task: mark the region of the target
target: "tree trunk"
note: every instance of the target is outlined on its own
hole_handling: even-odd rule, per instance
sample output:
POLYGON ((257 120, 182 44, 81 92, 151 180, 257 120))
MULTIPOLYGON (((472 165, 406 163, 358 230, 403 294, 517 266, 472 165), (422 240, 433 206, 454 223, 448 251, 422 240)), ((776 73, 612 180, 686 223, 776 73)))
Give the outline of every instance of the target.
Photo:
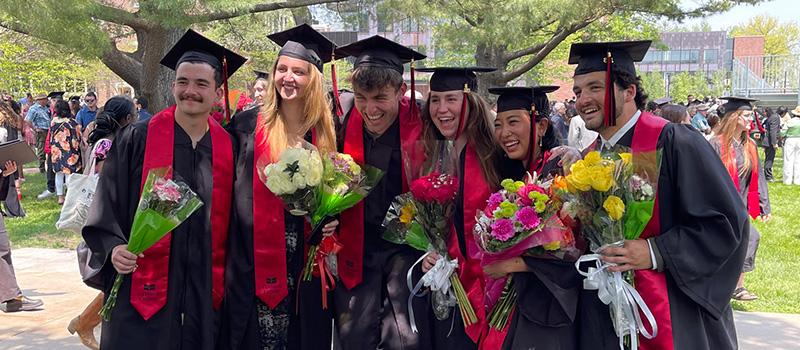
POLYGON ((295 23, 295 25, 299 25, 305 23, 311 26, 312 22, 312 14, 307 6, 292 8, 291 10, 295 23))
POLYGON ((496 71, 482 74, 478 77, 478 87, 477 91, 491 106, 496 102, 497 96, 487 92, 489 87, 505 86, 508 81, 505 81, 502 73, 508 68, 508 62, 503 60, 504 55, 507 51, 505 47, 497 45, 481 44, 477 44, 475 57, 477 66, 484 67, 493 67, 498 69, 496 71))

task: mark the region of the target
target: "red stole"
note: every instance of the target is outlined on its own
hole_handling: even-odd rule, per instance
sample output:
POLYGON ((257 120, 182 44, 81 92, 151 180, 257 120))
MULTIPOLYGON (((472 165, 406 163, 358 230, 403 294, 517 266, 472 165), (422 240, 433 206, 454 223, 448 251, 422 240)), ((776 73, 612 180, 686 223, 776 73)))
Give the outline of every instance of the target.
MULTIPOLYGON (((743 147, 744 156, 748 156, 753 160, 749 187, 747 197, 747 204, 748 212, 754 220, 760 215, 760 208, 758 186, 758 155, 755 147, 749 147, 746 143, 743 147)), ((726 149, 723 141, 723 148, 721 151, 721 156, 723 163, 728 171, 738 191, 740 187, 738 169, 735 152, 732 145, 726 149)))
POLYGON ((483 270, 480 265, 480 259, 473 259, 467 258, 479 253, 471 250, 478 249, 472 233, 476 221, 475 216, 476 212, 485 208, 489 197, 492 193, 492 189, 483 176, 477 153, 471 143, 467 142, 465 149, 465 163, 461 181, 469 179, 469 186, 464 182, 463 191, 463 213, 464 235, 467 250, 467 257, 463 256, 459 244, 457 234, 451 234, 448 246, 448 251, 451 258, 457 258, 459 263, 459 278, 475 311, 478 321, 465 329, 466 333, 474 342, 478 343, 486 326, 486 316, 483 301, 483 292, 485 284, 483 270))
MULTIPOLYGON (((210 222, 212 234, 212 297, 214 309, 218 309, 224 294, 224 276, 226 244, 230 214, 233 183, 233 153, 231 140, 227 132, 209 116, 208 123, 212 142, 213 156, 212 160, 213 176, 210 222)), ((131 304, 146 321, 166 304, 167 295, 171 233, 169 233, 144 252, 145 257, 137 260, 137 269, 132 273, 131 294, 131 304)), ((176 106, 173 105, 152 117, 149 121, 143 163, 141 185, 143 187, 150 170, 173 165, 174 151, 174 131, 176 106)), ((171 170, 166 174, 166 178, 172 178, 171 170)))
MULTIPOLYGON (((259 114, 256 124, 254 143, 252 186, 253 194, 253 243, 254 247, 255 293, 267 306, 274 309, 288 294, 284 206, 280 198, 270 191, 260 179, 257 163, 261 156, 271 154, 268 140, 269 134, 259 114)), ((316 144, 316 133, 312 131, 314 144, 316 144)), ((309 233, 308 225, 305 225, 305 234, 309 233)), ((307 250, 304 239, 297 244, 303 244, 307 250)))
MULTIPOLYGON (((339 240, 343 247, 339 254, 339 262, 345 262, 338 265, 339 275, 343 283, 348 290, 352 289, 362 281, 363 265, 364 225, 364 202, 362 201, 340 214, 340 226, 339 240)), ((365 164, 363 124, 363 118, 357 108, 353 108, 348 119, 345 132, 343 153, 351 155, 355 161, 361 164, 365 164)), ((398 113, 401 143, 401 149, 407 149, 420 139, 422 128, 419 118, 410 113, 412 108, 416 109, 415 102, 406 97, 399 102, 398 113)), ((408 192, 408 184, 404 167, 403 166, 402 183, 403 192, 408 192)))
MULTIPOLYGON (((640 344, 639 348, 643 350, 668 349, 673 349, 673 336, 668 292, 664 273, 660 273, 654 270, 636 270, 634 273, 635 287, 654 315, 658 329, 658 333, 654 339, 647 339, 639 336, 640 344)), ((633 153, 652 152, 656 150, 658 140, 664 127, 669 121, 651 114, 643 112, 636 123, 631 148, 633 153)), ((641 235, 640 239, 647 239, 661 234, 659 204, 659 196, 657 191, 652 216, 641 235)), ((653 334, 647 322, 644 326, 653 334)), ((644 317, 640 310, 640 315, 644 320, 644 317)))
POLYGON ((530 164, 527 170, 532 176, 534 172, 539 176, 542 176, 542 171, 547 161, 551 154, 549 150, 544 150, 541 157, 536 160, 534 160, 532 164, 530 164))

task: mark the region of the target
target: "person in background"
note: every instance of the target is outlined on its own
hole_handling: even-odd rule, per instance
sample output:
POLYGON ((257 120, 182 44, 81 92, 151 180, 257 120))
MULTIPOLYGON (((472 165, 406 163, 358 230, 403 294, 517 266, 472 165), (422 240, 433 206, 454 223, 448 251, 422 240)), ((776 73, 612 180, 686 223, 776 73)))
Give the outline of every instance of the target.
POLYGON ((764 176, 767 182, 774 182, 773 169, 775 154, 781 143, 780 130, 780 112, 786 113, 786 108, 782 106, 779 107, 777 112, 773 112, 772 107, 766 107, 764 111, 766 116, 765 127, 765 132, 761 142, 765 154, 764 167, 764 176))
POLYGON ((709 126, 710 130, 711 128, 711 133, 704 135, 704 136, 707 140, 711 140, 717 133, 719 128, 720 118, 717 114, 716 112, 713 112, 709 113, 707 118, 709 126))
MULTIPOLYGON (((755 141, 749 137, 749 132, 752 127, 753 117, 752 99, 732 97, 725 97, 729 102, 721 106, 723 115, 719 129, 718 136, 710 141, 712 147, 720 157, 737 189, 742 201, 746 205, 749 214, 753 219, 760 218, 763 223, 771 220, 771 211, 767 184, 764 178, 755 141)), ((744 286, 744 274, 753 271, 755 267, 755 258, 760 239, 760 234, 751 223, 749 227, 749 236, 744 264, 735 289, 731 299, 742 301, 750 301, 758 299, 756 295, 748 291, 744 286)))
POLYGON ((569 129, 566 142, 567 145, 576 149, 581 152, 587 148, 598 136, 597 132, 586 129, 585 122, 580 114, 577 114, 577 111, 574 107, 572 107, 568 109, 568 113, 574 112, 576 115, 570 118, 569 129))
POLYGON ((82 163, 80 145, 81 138, 78 129, 78 125, 76 121, 72 116, 67 102, 59 99, 54 106, 55 114, 51 123, 49 144, 50 148, 50 164, 55 174, 55 189, 58 196, 58 203, 63 205, 64 201, 63 191, 65 186, 68 187, 70 175, 80 171, 82 167, 82 163))
MULTIPOLYGON (((8 142, 22 139, 22 133, 24 122, 19 113, 20 107, 18 103, 13 99, 0 104, 0 134, 2 134, 0 141, 4 142, 8 142)), ((3 216, 10 217, 25 217, 26 213, 21 206, 19 199, 20 177, 21 172, 17 172, 9 176, 10 185, 13 185, 12 195, 6 197, 3 203, 4 210, 0 212, 3 216)))
POLYGON ((87 126, 95 119, 97 111, 97 96, 94 92, 90 91, 85 95, 84 99, 85 105, 77 114, 75 118, 78 124, 81 128, 81 130, 86 130, 87 126))
POLYGON ((558 135, 558 139, 562 141, 566 140, 568 135, 568 131, 566 123, 566 107, 565 103, 559 102, 554 105, 553 111, 550 117, 551 122, 558 135))
POLYGON ((660 117, 661 117, 673 123, 684 124, 690 124, 690 117, 685 106, 677 105, 668 105, 661 109, 660 117))
POLYGON ((784 127, 780 130, 784 141, 784 146, 783 155, 784 159, 783 168, 783 183, 787 185, 800 185, 800 105, 786 114, 791 116, 786 122, 784 127))
POLYGON ((710 134, 711 131, 708 125, 706 117, 708 109, 708 106, 704 104, 700 104, 696 106, 696 114, 693 114, 691 105, 689 108, 689 114, 694 115, 691 120, 691 124, 693 128, 700 132, 704 134, 710 134))
POLYGON ((138 120, 142 121, 146 121, 150 119, 152 115, 148 110, 149 104, 148 99, 143 95, 139 95, 134 98, 134 103, 138 112, 138 120))
MULTIPOLYGON (((48 102, 47 95, 43 93, 38 93, 35 97, 36 104, 31 107, 28 111, 25 118, 26 121, 35 132, 37 154, 39 162, 38 164, 40 173, 45 173, 46 169, 45 166, 46 160, 45 147, 45 143, 50 124, 51 118, 50 110, 47 106, 48 102)), ((43 194, 50 192, 46 190, 43 194)))
POLYGON ((80 99, 80 95, 75 95, 77 96, 73 96, 68 99, 69 106, 73 117, 76 117, 78 112, 79 112, 82 107, 81 106, 80 99))

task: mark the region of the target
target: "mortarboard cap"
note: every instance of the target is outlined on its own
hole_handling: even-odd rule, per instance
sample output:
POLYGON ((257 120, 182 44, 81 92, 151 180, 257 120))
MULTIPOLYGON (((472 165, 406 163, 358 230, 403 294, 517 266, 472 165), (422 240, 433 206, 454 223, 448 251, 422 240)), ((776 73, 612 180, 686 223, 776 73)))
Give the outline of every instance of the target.
POLYGON ((643 41, 606 42, 594 43, 580 43, 572 44, 568 64, 577 64, 574 75, 580 75, 598 71, 607 71, 607 66, 606 58, 610 55, 612 59, 612 65, 621 70, 628 71, 636 76, 634 62, 639 62, 643 59, 649 48, 652 42, 648 40, 643 41))
POLYGON ((323 68, 323 64, 331 61, 336 50, 335 43, 317 31, 307 24, 302 24, 281 32, 270 34, 267 37, 282 47, 277 56, 285 56, 303 60, 315 65, 321 72, 323 68))
POLYGON ((47 98, 51 98, 64 97, 62 96, 66 93, 63 91, 53 91, 55 92, 50 92, 47 96, 47 98))
POLYGON ((661 98, 654 100, 654 103, 660 107, 667 104, 671 103, 673 100, 669 97, 664 97, 662 98, 661 98))
POLYGON ((535 107, 538 116, 540 115, 544 117, 549 113, 549 100, 545 94, 558 90, 559 86, 537 86, 535 87, 493 87, 488 90, 490 93, 499 95, 497 102, 497 113, 512 110, 531 110, 531 106, 535 107))
POLYGON ((720 99, 728 100, 728 102, 720 106, 721 110, 720 116, 722 117, 737 110, 752 110, 753 102, 759 101, 756 99, 741 97, 720 97, 720 99))
POLYGON ((253 70, 253 73, 256 75, 256 79, 264 79, 268 80, 270 73, 266 71, 258 70, 253 70))
POLYGON ((496 70, 496 68, 482 67, 435 67, 433 68, 418 68, 417 71, 422 72, 433 72, 429 82, 430 90, 440 92, 444 91, 463 90, 467 88, 471 91, 477 90, 477 78, 474 72, 491 72, 496 70))
POLYGON ((339 48, 343 54, 356 57, 354 65, 354 69, 361 67, 367 67, 388 68, 403 74, 403 64, 415 60, 421 60, 426 58, 427 56, 388 39, 375 35, 339 48))

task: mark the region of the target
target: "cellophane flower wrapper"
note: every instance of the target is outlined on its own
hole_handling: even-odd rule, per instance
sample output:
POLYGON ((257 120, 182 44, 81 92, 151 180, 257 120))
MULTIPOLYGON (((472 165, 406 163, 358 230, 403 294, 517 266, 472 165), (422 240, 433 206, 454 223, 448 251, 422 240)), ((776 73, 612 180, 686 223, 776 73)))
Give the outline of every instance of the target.
MULTIPOLYGON (((331 152, 322 157, 323 173, 322 180, 316 192, 316 208, 310 217, 310 221, 316 233, 318 225, 326 224, 325 218, 330 218, 354 206, 365 198, 382 178, 383 172, 376 167, 356 163, 350 155, 335 152, 331 152)), ((303 275, 305 281, 311 280, 312 273, 325 279, 324 271, 330 271, 332 275, 338 275, 336 252, 342 248, 335 236, 323 237, 320 245, 313 245, 309 251, 303 275), (320 266, 324 263, 328 266, 320 266), (320 247, 327 248, 321 250, 320 247)))
POLYGON ((317 199, 324 171, 321 157, 316 147, 305 141, 298 141, 298 147, 290 147, 280 153, 277 160, 273 161, 269 154, 263 154, 256 162, 259 178, 282 202, 287 210, 293 215, 310 217, 317 209, 319 204, 317 199))
MULTIPOLYGON (((476 222, 473 232, 479 248, 478 255, 472 258, 481 259, 481 266, 527 254, 528 250, 535 248, 553 252, 564 251, 574 247, 574 240, 570 241, 566 232, 572 232, 561 223, 557 216, 557 203, 551 199, 549 194, 551 182, 542 182, 535 180, 525 182, 506 179, 500 184, 504 187, 491 195, 486 208, 476 213, 476 222)), ((503 278, 495 279, 485 275, 486 285, 484 292, 484 303, 489 313, 488 317, 489 325, 501 331, 508 322, 517 297, 513 284, 513 274, 503 278)), ((537 179, 534 173, 529 179, 537 179)))
MULTIPOLYGON (((587 241, 592 252, 597 254, 608 247, 622 247, 625 240, 638 239, 653 214, 661 161, 661 151, 634 153, 628 148, 623 146, 616 146, 611 152, 601 153, 596 151, 590 152, 583 159, 570 166, 570 173, 566 178, 567 186, 573 197, 565 205, 571 213, 571 217, 581 222, 581 237, 587 241)), ((636 336, 640 329, 626 311, 638 309, 621 293, 614 292, 609 305, 612 322, 619 337, 636 336)), ((615 279, 614 274, 598 267, 595 273, 608 274, 602 279, 609 282, 608 290, 619 291, 626 289, 616 284, 624 283, 634 286, 633 272, 618 273, 620 278, 615 279)), ((607 266, 597 258, 598 264, 607 266)))
MULTIPOLYGON (((184 183, 166 179, 166 174, 171 171, 171 167, 166 167, 150 170, 142 189, 138 206, 134 216, 128 241, 127 250, 137 255, 145 251, 182 223, 193 213, 204 204, 191 189, 184 183)), ((116 301, 117 295, 123 279, 123 275, 117 274, 113 285, 106 302, 100 312, 104 320, 109 321, 116 301)))

